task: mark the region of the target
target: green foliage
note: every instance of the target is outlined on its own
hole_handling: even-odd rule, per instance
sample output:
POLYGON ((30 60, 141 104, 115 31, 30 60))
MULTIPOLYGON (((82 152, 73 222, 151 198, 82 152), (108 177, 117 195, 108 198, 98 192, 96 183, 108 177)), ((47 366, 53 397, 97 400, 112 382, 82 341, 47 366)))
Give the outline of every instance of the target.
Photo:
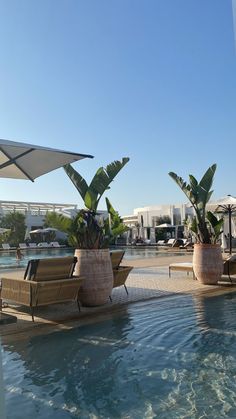
MULTIPOLYGON (((106 202, 109 215, 109 219, 105 219, 97 213, 98 204, 104 192, 110 188, 110 184, 123 167, 128 163, 129 159, 125 157, 120 161, 115 161, 111 163, 104 168, 100 167, 95 174, 89 186, 84 178, 69 164, 63 167, 67 174, 78 191, 84 201, 85 209, 81 210, 75 218, 71 222, 70 226, 65 225, 68 235, 69 243, 73 246, 85 249, 92 249, 108 247, 110 242, 118 235, 122 234, 126 229, 122 223, 118 214, 113 208, 108 199, 106 202)), ((55 223, 58 220, 61 224, 62 220, 51 219, 51 226, 57 226, 60 230, 65 231, 64 229, 55 223)))
POLYGON ((129 158, 125 157, 120 161, 115 161, 110 164, 105 168, 101 167, 98 169, 91 182, 89 186, 84 178, 69 164, 64 166, 64 169, 69 177, 81 196, 84 202, 85 207, 89 210, 96 211, 100 200, 105 191, 109 189, 109 185, 124 166, 129 162, 129 158))
POLYGON ((12 231, 8 231, 8 232, 1 233, 0 236, 0 245, 2 245, 4 243, 9 243, 9 239, 11 232, 12 231))
POLYGON ((5 228, 9 228, 11 231, 7 237, 9 244, 16 246, 21 242, 24 242, 25 232, 26 228, 25 221, 25 215, 19 212, 15 211, 8 213, 1 217, 0 220, 0 227, 5 228))
POLYGON ((206 172, 199 183, 193 175, 189 175, 189 184, 176 174, 172 172, 169 173, 170 176, 177 184, 185 194, 189 200, 193 207, 195 212, 195 216, 191 223, 189 227, 194 234, 196 238, 198 243, 216 243, 222 231, 221 230, 223 223, 223 219, 217 220, 215 216, 210 212, 206 212, 206 206, 211 197, 213 190, 211 190, 216 169, 216 164, 215 164, 208 168, 206 172))
POLYGON ((109 223, 108 229, 109 227, 110 244, 114 244, 115 242, 116 237, 120 236, 124 233, 128 231, 129 229, 122 221, 120 217, 118 212, 113 208, 108 198, 106 198, 106 204, 109 217, 108 219, 109 223))
POLYGON ((128 230, 128 227, 123 224, 119 216, 118 212, 115 211, 108 199, 106 199, 107 208, 109 216, 105 218, 94 211, 86 210, 80 210, 74 218, 68 218, 60 214, 53 212, 48 212, 45 219, 45 225, 48 227, 53 227, 68 234, 68 241, 71 246, 83 249, 89 249, 108 248, 110 243, 114 242, 115 238, 128 230))
POLYGON ((64 232, 68 230, 70 226, 70 219, 62 215, 55 212, 50 212, 48 211, 45 217, 44 222, 44 226, 46 227, 50 227, 55 228, 59 230, 64 232))

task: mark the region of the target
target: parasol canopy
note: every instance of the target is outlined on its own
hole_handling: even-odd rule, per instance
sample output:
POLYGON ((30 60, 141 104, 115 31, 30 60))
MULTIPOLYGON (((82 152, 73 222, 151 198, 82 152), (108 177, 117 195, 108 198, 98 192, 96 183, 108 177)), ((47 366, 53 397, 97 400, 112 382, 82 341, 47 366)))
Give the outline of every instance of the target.
POLYGON ((224 214, 228 216, 228 226, 229 246, 229 253, 232 253, 232 222, 233 222, 232 218, 232 214, 236 212, 236 198, 230 195, 228 195, 224 197, 215 201, 209 202, 209 203, 206 208, 214 212, 224 214))
POLYGON ((86 158, 92 158, 93 156, 85 154, 71 152, 23 143, 0 139, 0 177, 4 178, 23 179, 34 181, 34 179, 40 176, 65 165, 86 158))
POLYGON ((155 227, 158 228, 175 228, 175 226, 167 223, 162 223, 164 224, 161 224, 155 227))

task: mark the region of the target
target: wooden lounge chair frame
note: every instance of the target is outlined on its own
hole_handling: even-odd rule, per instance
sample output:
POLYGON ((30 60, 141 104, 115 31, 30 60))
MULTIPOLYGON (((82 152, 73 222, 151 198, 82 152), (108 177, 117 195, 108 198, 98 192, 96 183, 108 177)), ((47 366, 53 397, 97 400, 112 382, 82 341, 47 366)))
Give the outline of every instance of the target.
MULTIPOLYGON (((121 250, 110 251, 111 260, 112 264, 114 283, 113 281, 113 288, 115 288, 123 285, 128 296, 128 291, 127 287, 125 283, 127 279, 130 272, 133 268, 132 266, 119 266, 122 261, 125 251, 121 250)), ((112 299, 110 295, 110 300, 112 303, 112 299)))
POLYGON ((187 272, 188 275, 190 271, 191 272, 193 273, 193 279, 196 279, 195 274, 194 276, 193 265, 192 263, 187 263, 187 262, 185 263, 174 263, 169 265, 169 277, 171 277, 171 271, 182 271, 187 272))
POLYGON ((73 257, 63 257, 61 258, 35 259, 29 261, 23 278, 15 278, 3 277, 2 280, 1 299, 9 300, 29 307, 31 312, 32 320, 34 322, 34 309, 35 307, 70 301, 76 301, 79 311, 80 309, 79 299, 78 297, 79 291, 83 278, 73 276, 73 274, 77 258, 73 257))
POLYGON ((232 275, 236 274, 236 255, 231 255, 224 259, 223 260, 223 273, 224 275, 228 275, 230 281, 232 284, 232 280, 231 275, 232 275))

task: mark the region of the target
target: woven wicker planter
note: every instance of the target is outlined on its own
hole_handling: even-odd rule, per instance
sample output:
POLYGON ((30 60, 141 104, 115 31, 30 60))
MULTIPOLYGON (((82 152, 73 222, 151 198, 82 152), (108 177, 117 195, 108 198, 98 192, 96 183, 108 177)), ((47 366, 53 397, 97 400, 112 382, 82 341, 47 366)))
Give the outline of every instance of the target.
POLYGON ((79 299, 84 306, 98 306, 106 303, 111 293, 113 286, 113 273, 109 249, 75 249, 75 255, 78 259, 75 270, 75 275, 85 277, 79 292, 79 299))
POLYGON ((204 244, 200 243, 194 245, 193 261, 193 268, 195 276, 201 283, 206 284, 216 284, 221 278, 223 271, 223 263, 221 249, 220 245, 204 244))

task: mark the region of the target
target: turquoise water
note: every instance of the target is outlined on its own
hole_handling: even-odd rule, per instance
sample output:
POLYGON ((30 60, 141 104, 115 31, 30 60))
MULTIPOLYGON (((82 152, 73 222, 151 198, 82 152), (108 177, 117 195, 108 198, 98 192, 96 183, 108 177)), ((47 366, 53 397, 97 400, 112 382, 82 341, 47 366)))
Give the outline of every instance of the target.
POLYGON ((154 302, 129 306, 126 310, 112 315, 102 322, 68 331, 63 331, 42 337, 35 337, 25 341, 19 341, 3 347, 4 372, 8 419, 36 418, 41 419, 97 418, 164 419, 236 418, 236 293, 221 297, 207 298, 180 297, 159 299, 154 302))
MULTIPOLYGON (((19 268, 25 267, 30 259, 41 258, 53 257, 68 256, 73 254, 74 250, 69 248, 63 249, 49 248, 51 249, 36 250, 38 249, 22 250, 24 258, 20 261, 16 260, 15 252, 0 252, 0 270, 6 269, 19 268)), ((125 253, 124 259, 130 260, 142 258, 149 258, 161 256, 171 256, 169 255, 177 256, 181 256, 181 252, 158 251, 156 248, 130 248, 128 247, 124 249, 125 253)))
POLYGON ((27 250, 23 249, 22 252, 23 256, 22 260, 18 261, 16 260, 16 256, 14 251, 8 252, 1 252, 0 255, 0 270, 7 269, 18 268, 22 268, 27 266, 27 264, 30 259, 47 258, 66 256, 68 256, 73 255, 74 251, 73 249, 61 249, 52 248, 48 249, 45 249, 41 250, 33 249, 27 250))

